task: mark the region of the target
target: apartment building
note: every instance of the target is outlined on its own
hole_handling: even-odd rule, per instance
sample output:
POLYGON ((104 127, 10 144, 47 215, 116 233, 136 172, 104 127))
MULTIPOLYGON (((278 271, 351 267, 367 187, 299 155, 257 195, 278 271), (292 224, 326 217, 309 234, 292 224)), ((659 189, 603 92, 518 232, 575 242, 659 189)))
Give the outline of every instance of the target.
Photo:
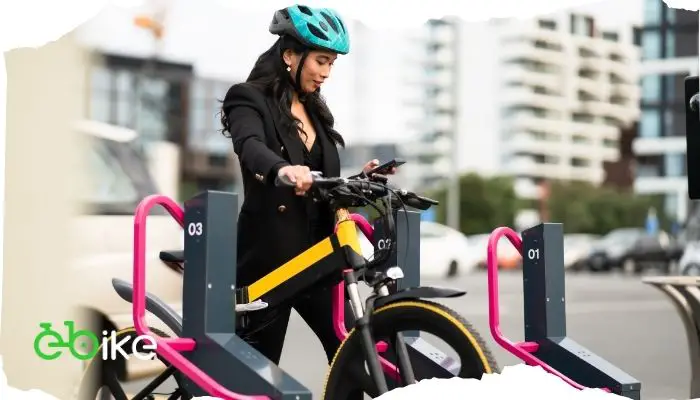
POLYGON ((401 153, 409 162, 405 167, 404 173, 411 178, 410 185, 414 188, 428 190, 445 184, 450 175, 458 172, 459 165, 455 162, 459 158, 458 149, 458 101, 459 93, 457 82, 460 70, 460 60, 458 36, 460 20, 447 19, 431 20, 410 38, 413 45, 413 56, 412 65, 417 66, 413 71, 413 76, 406 77, 406 84, 418 89, 419 96, 406 100, 407 106, 419 106, 406 116, 418 130, 411 140, 401 143, 399 148, 401 153))
POLYGON ((487 48, 493 49, 495 60, 479 67, 478 73, 462 73, 475 94, 464 98, 463 103, 475 119, 465 118, 461 127, 461 134, 472 135, 463 151, 479 158, 478 137, 490 135, 484 142, 486 148, 498 154, 494 170, 515 177, 516 191, 520 197, 536 199, 541 195, 540 184, 547 180, 577 180, 600 184, 605 179, 604 164, 618 160, 620 130, 631 126, 639 116, 638 61, 639 53, 633 42, 633 30, 610 31, 599 28, 592 17, 568 13, 560 13, 529 20, 507 20, 493 21, 481 26, 465 26, 463 52, 486 53, 487 48), (488 42, 478 45, 479 37, 491 36, 488 42))
POLYGON ((648 194, 662 194, 665 198, 665 212, 679 221, 683 221, 687 218, 689 202, 687 192, 684 86, 683 80, 687 75, 698 75, 698 13, 679 9, 670 8, 661 0, 644 0, 644 25, 638 31, 637 40, 642 49, 641 80, 641 115, 638 133, 633 145, 636 156, 635 190, 639 193, 648 194))

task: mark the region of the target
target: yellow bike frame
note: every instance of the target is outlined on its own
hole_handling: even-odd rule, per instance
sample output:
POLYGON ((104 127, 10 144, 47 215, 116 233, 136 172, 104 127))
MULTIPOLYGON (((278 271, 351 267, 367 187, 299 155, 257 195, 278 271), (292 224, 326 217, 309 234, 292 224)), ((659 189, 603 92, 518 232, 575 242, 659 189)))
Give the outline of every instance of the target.
POLYGON ((337 227, 336 232, 301 253, 247 287, 243 288, 245 301, 250 302, 260 299, 269 303, 277 303, 287 298, 292 297, 297 293, 333 271, 337 271, 342 267, 339 263, 346 263, 346 251, 350 250, 362 257, 362 252, 356 223, 350 217, 348 209, 338 209, 335 216, 337 227), (291 285, 292 282, 299 283, 291 285))

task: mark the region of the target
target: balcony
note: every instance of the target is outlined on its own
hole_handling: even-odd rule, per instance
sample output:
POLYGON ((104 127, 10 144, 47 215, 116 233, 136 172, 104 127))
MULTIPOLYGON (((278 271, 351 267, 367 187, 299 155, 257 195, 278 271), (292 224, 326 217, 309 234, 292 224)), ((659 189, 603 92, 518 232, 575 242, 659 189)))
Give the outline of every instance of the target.
POLYGON ((447 89, 451 88, 454 82, 453 71, 448 68, 444 68, 430 73, 428 76, 429 83, 436 86, 447 89))
POLYGON ((559 140, 549 140, 538 138, 531 134, 526 132, 520 132, 511 136, 504 145, 509 153, 525 153, 558 156, 562 151, 563 143, 559 140))
POLYGON ((518 131, 539 131, 560 135, 568 130, 568 123, 565 121, 557 120, 526 113, 519 113, 507 119, 505 124, 508 129, 518 131))
POLYGON ((532 89, 525 87, 508 87, 503 90, 503 103, 507 105, 524 105, 553 110, 561 110, 565 109, 566 105, 561 96, 537 93, 532 89))
POLYGON ((598 57, 586 57, 584 58, 578 58, 578 65, 580 69, 585 69, 593 71, 599 73, 603 72, 607 70, 607 63, 604 63, 602 58, 598 57))
POLYGON ((559 51, 540 48, 536 47, 532 42, 515 42, 510 41, 502 43, 501 56, 501 61, 507 62, 509 61, 525 59, 526 60, 531 60, 554 65, 563 65, 567 62, 567 58, 565 57, 563 52, 559 51))
POLYGON ((614 104, 606 101, 599 101, 593 100, 591 101, 578 101, 576 104, 576 109, 588 114, 591 114, 600 118, 610 117, 620 121, 624 124, 629 123, 638 118, 640 113, 638 108, 631 106, 626 106, 614 104))
POLYGON ((435 130, 448 132, 455 128, 455 123, 453 118, 448 115, 440 114, 432 119, 432 126, 435 130))
POLYGON ((588 94, 597 98, 603 98, 605 95, 605 84, 601 81, 597 79, 593 78, 585 77, 578 77, 576 80, 576 84, 578 88, 588 94))
POLYGON ((444 91, 437 96, 433 99, 433 103, 436 108, 440 110, 450 111, 454 110, 455 105, 453 97, 450 92, 444 91))
POLYGON ((685 137, 658 137, 654 138, 636 137, 633 142, 633 150, 636 155, 655 155, 671 153, 685 153, 687 149, 686 141, 685 137))
POLYGON ((532 157, 524 156, 515 156, 505 163, 504 169, 509 173, 515 175, 546 178, 557 179, 562 178, 561 169, 558 164, 548 163, 537 163, 532 157))
POLYGON ((642 194, 655 193, 682 193, 687 191, 687 177, 639 177, 635 179, 634 186, 634 191, 642 194))
POLYGON ((638 85, 623 83, 617 83, 615 84, 610 84, 610 88, 609 93, 612 96, 618 96, 630 99, 634 103, 638 103, 641 97, 641 90, 638 85))
POLYGON ((527 67, 518 65, 510 65, 505 67, 502 80, 504 82, 518 82, 530 86, 539 86, 554 90, 559 90, 562 86, 562 81, 558 74, 531 69, 527 67))
POLYGON ((614 61, 607 58, 604 62, 606 70, 614 74, 617 78, 621 80, 621 83, 632 84, 636 84, 639 80, 640 76, 638 70, 628 64, 618 61, 614 61))
POLYGON ((570 174, 568 179, 574 180, 591 182, 596 184, 602 182, 604 179, 605 173, 603 168, 592 166, 570 166, 569 169, 570 174))

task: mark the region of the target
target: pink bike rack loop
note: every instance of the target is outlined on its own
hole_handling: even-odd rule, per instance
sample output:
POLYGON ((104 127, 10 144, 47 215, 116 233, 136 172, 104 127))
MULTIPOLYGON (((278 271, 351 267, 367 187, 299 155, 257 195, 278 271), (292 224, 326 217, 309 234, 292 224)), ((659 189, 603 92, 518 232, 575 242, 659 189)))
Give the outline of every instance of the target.
POLYGON ((184 224, 184 212, 182 208, 167 196, 159 195, 151 195, 142 200, 136 209, 134 225, 134 257, 133 284, 134 288, 133 301, 133 320, 136 332, 140 335, 148 335, 156 340, 156 353, 166 360, 210 395, 225 400, 270 400, 268 396, 242 395, 230 391, 193 364, 180 353, 186 351, 192 351, 196 346, 195 340, 188 338, 175 338, 171 339, 161 338, 150 330, 145 321, 145 260, 146 222, 150 209, 157 204, 163 206, 182 228, 184 224))
MULTIPOLYGON (((507 237, 513 246, 522 254, 522 241, 517 233, 511 229, 506 227, 499 227, 493 231, 489 238, 487 252, 488 284, 489 324, 491 333, 495 341, 502 347, 523 361, 528 365, 533 366, 540 366, 546 371, 557 376, 575 388, 582 390, 584 387, 559 372, 532 354, 538 350, 539 346, 536 342, 513 342, 508 339, 501 333, 498 290, 498 266, 497 247, 499 242, 503 236, 507 237)), ((603 390, 610 392, 609 388, 600 388, 603 390)))

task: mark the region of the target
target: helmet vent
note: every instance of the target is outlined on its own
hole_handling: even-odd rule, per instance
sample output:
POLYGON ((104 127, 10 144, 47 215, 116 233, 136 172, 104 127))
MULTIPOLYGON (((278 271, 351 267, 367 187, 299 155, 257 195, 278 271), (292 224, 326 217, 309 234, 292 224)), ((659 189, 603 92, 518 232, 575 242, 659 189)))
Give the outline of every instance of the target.
POLYGON ((306 6, 301 6, 302 5, 298 6, 298 8, 301 12, 309 16, 313 16, 313 14, 310 9, 306 6))
POLYGON ((320 30, 315 26, 309 23, 307 23, 307 26, 310 32, 314 35, 323 40, 328 40, 328 37, 320 30))
POLYGON ((342 21, 340 20, 338 20, 338 22, 340 26, 343 31, 343 33, 346 33, 346 30, 342 21))
POLYGON ((328 30, 328 26, 325 22, 321 21, 320 21, 319 25, 323 30, 327 32, 328 30))
POLYGON ((321 12, 321 14, 327 22, 335 32, 335 33, 339 33, 338 26, 328 14, 324 12, 321 12))

